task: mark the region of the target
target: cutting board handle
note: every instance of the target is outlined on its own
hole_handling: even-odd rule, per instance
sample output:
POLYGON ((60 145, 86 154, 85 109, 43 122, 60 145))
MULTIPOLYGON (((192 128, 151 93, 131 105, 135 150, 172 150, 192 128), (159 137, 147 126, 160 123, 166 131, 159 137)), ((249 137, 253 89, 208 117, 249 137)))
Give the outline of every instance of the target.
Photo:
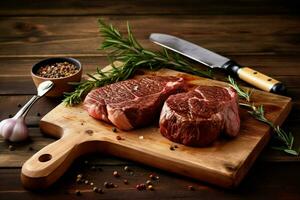
POLYGON ((48 145, 33 155, 30 159, 26 161, 22 167, 21 178, 23 184, 25 188, 29 189, 46 188, 64 174, 67 169, 72 163, 74 159, 81 154, 76 151, 78 145, 84 141, 78 137, 81 135, 64 134, 62 138, 48 145))

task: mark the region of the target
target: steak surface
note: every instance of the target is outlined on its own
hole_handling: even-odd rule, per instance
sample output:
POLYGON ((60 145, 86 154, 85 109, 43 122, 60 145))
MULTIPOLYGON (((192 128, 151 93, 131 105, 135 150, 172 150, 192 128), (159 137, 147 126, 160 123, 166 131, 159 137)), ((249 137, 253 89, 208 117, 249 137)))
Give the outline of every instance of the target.
POLYGON ((185 90, 185 84, 182 78, 167 76, 145 76, 139 79, 133 79, 122 81, 92 90, 86 97, 84 101, 84 109, 88 111, 89 115, 95 118, 106 122, 111 123, 121 130, 131 130, 131 129, 148 125, 156 119, 158 120, 160 111, 165 100, 171 95, 185 90))
POLYGON ((238 134, 240 127, 240 120, 238 110, 238 97, 235 91, 231 88, 226 88, 214 86, 199 86, 194 89, 186 93, 182 93, 170 96, 166 101, 163 106, 160 117, 160 130, 161 134, 172 141, 186 145, 193 146, 207 146, 217 139, 221 132, 222 132, 230 136, 235 136, 238 134))

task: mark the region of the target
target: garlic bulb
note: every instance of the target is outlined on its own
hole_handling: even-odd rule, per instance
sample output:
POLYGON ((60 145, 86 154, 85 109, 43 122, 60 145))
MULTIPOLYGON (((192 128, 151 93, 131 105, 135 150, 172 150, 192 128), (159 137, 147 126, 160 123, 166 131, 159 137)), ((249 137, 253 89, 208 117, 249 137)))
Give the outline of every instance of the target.
POLYGON ((54 85, 55 84, 51 81, 44 81, 38 86, 37 91, 38 89, 38 94, 33 96, 16 114, 13 118, 6 119, 0 122, 0 134, 6 139, 12 142, 16 142, 24 140, 28 137, 28 131, 27 127, 25 123, 25 118, 28 112, 34 103, 49 91, 54 85))
POLYGON ((12 142, 18 142, 27 139, 28 135, 28 131, 27 126, 26 126, 24 117, 20 117, 18 118, 11 118, 1 121, 0 126, 0 132, 3 137, 8 140, 12 142))

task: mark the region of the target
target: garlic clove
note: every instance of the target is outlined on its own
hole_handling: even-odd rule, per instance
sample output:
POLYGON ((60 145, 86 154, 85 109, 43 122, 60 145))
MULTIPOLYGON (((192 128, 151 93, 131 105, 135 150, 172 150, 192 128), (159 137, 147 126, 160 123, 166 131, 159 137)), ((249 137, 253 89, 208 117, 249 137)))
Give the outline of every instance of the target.
POLYGON ((2 121, 1 120, 0 127, 0 131, 1 135, 5 138, 3 139, 9 139, 13 131, 13 129, 16 123, 16 120, 12 118, 8 118, 10 119, 6 119, 2 121))
POLYGON ((19 117, 21 118, 16 119, 16 123, 13 129, 13 131, 9 139, 11 142, 15 142, 22 141, 26 139, 27 139, 28 135, 28 129, 25 123, 25 121, 23 117, 19 117))
POLYGON ((14 118, 3 120, 0 124, 0 132, 3 137, 8 140, 12 142, 16 142, 21 141, 27 139, 28 135, 28 131, 27 126, 26 126, 24 117, 19 117, 21 118, 14 119, 14 118))

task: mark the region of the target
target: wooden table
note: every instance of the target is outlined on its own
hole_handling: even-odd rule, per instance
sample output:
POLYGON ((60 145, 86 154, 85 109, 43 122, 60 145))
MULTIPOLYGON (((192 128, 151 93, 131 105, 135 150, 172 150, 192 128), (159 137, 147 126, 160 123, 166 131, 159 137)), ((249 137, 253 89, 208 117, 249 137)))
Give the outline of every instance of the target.
MULTIPOLYGON (((81 1, 77 0, 63 1, 37 1, 29 0, 21 1, 12 0, 0 2, 0 120, 4 119, 16 112, 19 104, 23 105, 36 91, 30 76, 31 66, 41 59, 58 56, 70 56, 78 59, 83 63, 84 73, 95 71, 96 67, 109 64, 103 52, 96 50, 101 41, 97 27, 97 18, 100 17, 125 31, 126 20, 130 21, 137 39, 147 48, 157 48, 147 40, 150 32, 161 32, 177 35, 232 58, 247 66, 251 66, 285 83, 288 88, 288 96, 293 97, 293 110, 283 126, 286 130, 292 131, 296 138, 296 145, 300 145, 300 39, 299 1, 270 0, 220 1, 199 1, 195 0, 175 1, 168 0, 164 1, 81 1)), ((16 149, 12 151, 8 150, 9 143, 0 138, 0 199, 72 199, 77 198, 118 199, 194 199, 300 199, 300 158, 291 156, 272 150, 270 144, 263 152, 248 175, 239 187, 234 190, 223 189, 139 164, 107 155, 97 154, 85 156, 74 163, 69 171, 52 187, 44 191, 27 191, 22 188, 19 177, 22 164, 37 151, 55 140, 41 135, 38 125, 40 118, 57 105, 61 100, 44 98, 34 105, 27 118, 31 140, 20 144, 13 144, 16 149), (104 194, 98 194, 91 191, 91 186, 79 185, 75 182, 77 173, 82 173, 97 185, 102 187, 104 181, 118 183, 118 188, 104 190, 104 194), (159 175, 160 179, 154 191, 136 191, 135 185, 146 181, 151 173, 159 175), (114 170, 119 171, 129 182, 129 186, 122 183, 123 178, 117 179, 111 175, 114 170), (124 166, 129 166, 135 173, 129 174, 124 172, 124 166), (77 189, 81 190, 82 196, 78 197, 74 194, 77 189), (194 186, 195 191, 188 190, 189 185, 194 186)))

